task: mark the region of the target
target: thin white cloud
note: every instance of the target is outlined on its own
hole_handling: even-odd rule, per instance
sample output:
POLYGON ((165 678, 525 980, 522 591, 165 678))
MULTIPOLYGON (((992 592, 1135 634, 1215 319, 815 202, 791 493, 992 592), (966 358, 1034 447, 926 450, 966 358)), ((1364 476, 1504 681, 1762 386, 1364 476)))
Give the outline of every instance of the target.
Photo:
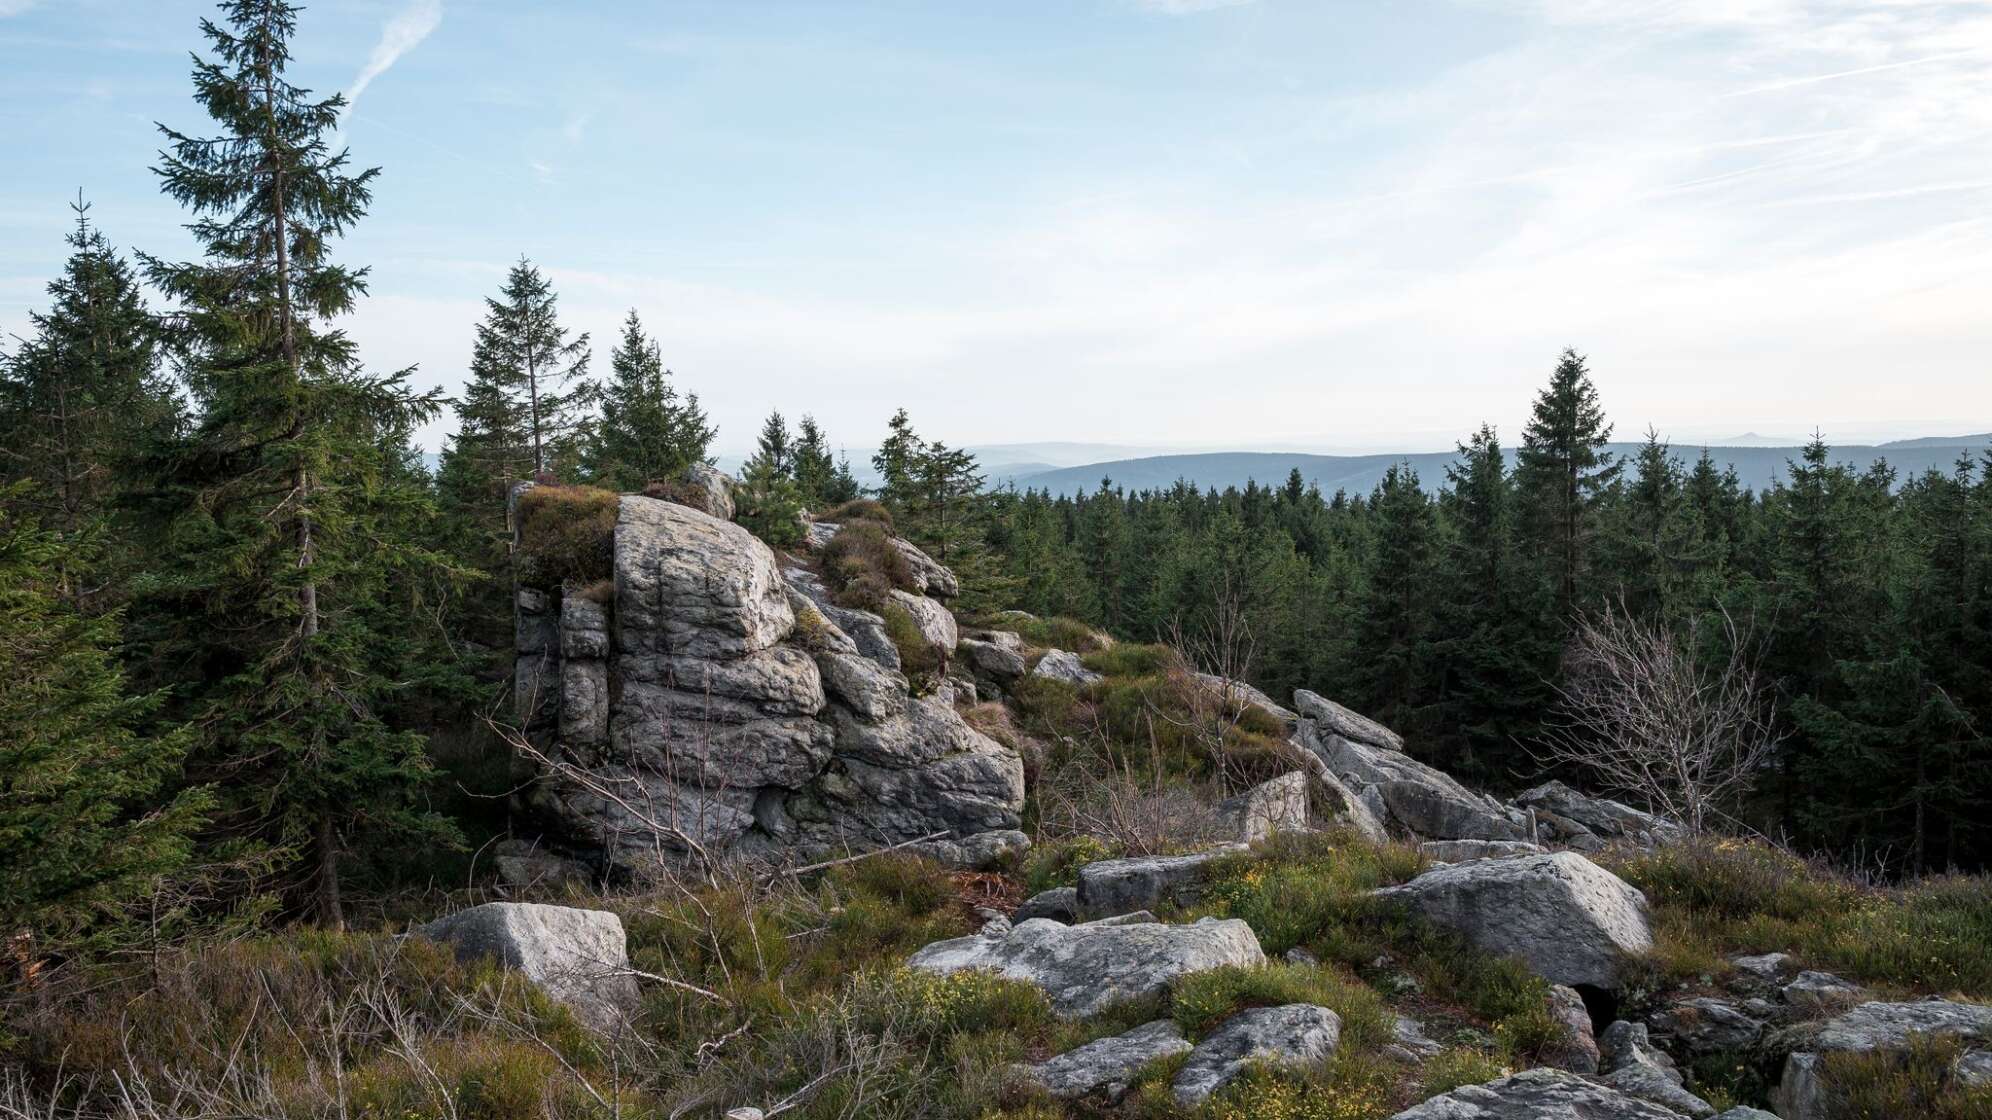
POLYGON ((442 0, 413 0, 408 6, 389 19, 383 26, 381 35, 365 65, 345 92, 348 105, 347 113, 372 82, 385 73, 408 52, 418 45, 439 26, 443 16, 442 0))
POLYGON ((1961 50, 1933 56, 1857 68, 1772 82, 1735 91, 1724 96, 1733 97, 1748 96, 1791 89, 1819 83, 1956 60, 1983 54, 1981 50, 1961 50))
POLYGON ((1145 10, 1171 15, 1183 15, 1240 6, 1254 2, 1254 0, 1134 0, 1137 6, 1145 10))
POLYGON ((0 0, 0 18, 5 18, 21 14, 34 7, 38 0, 0 0))

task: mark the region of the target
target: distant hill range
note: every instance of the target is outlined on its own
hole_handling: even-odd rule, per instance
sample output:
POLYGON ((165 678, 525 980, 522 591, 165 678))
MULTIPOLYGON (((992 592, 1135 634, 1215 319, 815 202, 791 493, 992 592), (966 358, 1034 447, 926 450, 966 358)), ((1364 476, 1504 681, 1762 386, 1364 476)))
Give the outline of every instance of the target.
MULTIPOLYGON (((1436 491, 1446 483, 1445 468, 1458 459, 1456 450, 1395 454, 1325 455, 1286 453, 1219 452, 1126 458, 1039 471, 989 472, 991 484, 1069 494, 1097 489, 1104 477, 1126 490, 1164 489, 1183 479, 1203 488, 1241 487, 1254 479, 1263 486, 1282 485, 1294 469, 1326 495, 1342 489, 1353 495, 1371 492, 1392 464, 1409 463, 1426 489, 1436 491)), ((1831 459, 1863 471, 1876 460, 1885 460, 1896 470, 1899 483, 1934 468, 1948 473, 1962 453, 1975 455, 1992 448, 1992 433, 1948 437, 1928 437, 1871 445, 1833 446, 1831 459)), ((1800 458, 1800 446, 1709 446, 1711 457, 1720 465, 1733 467, 1743 485, 1758 492, 1789 475, 1789 462, 1800 458)), ((1701 445, 1675 445, 1672 452, 1690 467, 1700 456, 1701 445)), ((1626 459, 1638 454, 1639 443, 1613 443, 1608 449, 1626 459)), ((1507 451, 1512 466, 1514 448, 1507 451)))

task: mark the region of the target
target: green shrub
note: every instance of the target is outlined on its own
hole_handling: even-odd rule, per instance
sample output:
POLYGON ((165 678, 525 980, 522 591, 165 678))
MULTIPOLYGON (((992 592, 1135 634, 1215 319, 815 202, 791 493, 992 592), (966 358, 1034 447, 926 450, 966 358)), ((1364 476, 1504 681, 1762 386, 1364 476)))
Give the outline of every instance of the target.
POLYGON ((1828 1086, 1828 1116, 1835 1120, 1987 1120, 1992 1117, 1992 1085, 1968 1087, 1956 1083, 1954 1067, 1964 1047, 1956 1038, 1915 1038, 1904 1052, 1833 1053, 1822 1056, 1821 1080, 1828 1086))
POLYGON ((887 636, 899 653, 902 670, 910 680, 932 679, 940 672, 945 662, 945 654, 940 648, 928 640, 910 611, 896 602, 887 602, 879 613, 883 620, 887 636))
POLYGON ((1003 624, 1019 633, 1028 643, 1034 646, 1059 649, 1082 654, 1093 653, 1106 649, 1110 644, 1110 639, 1087 624, 1068 617, 1022 619, 1013 617, 1004 619, 1003 624))
POLYGON ((1429 1099, 1465 1086, 1482 1084, 1501 1078, 1511 1072, 1498 1058, 1483 1051, 1464 1047, 1447 1049, 1424 1060, 1419 1070, 1419 1100, 1429 1099))
POLYGON ((614 533, 620 502, 618 494, 592 487, 539 484, 519 495, 517 511, 520 544, 515 563, 521 584, 554 592, 566 586, 584 587, 612 578, 614 533))
POLYGON ((888 528, 874 521, 859 520, 844 525, 823 549, 822 564, 824 575, 839 604, 883 614, 890 605, 892 590, 913 590, 918 586, 911 564, 891 538, 888 528))
POLYGON ((1358 1052, 1374 1049, 1390 1040, 1393 1017, 1376 991, 1326 968, 1276 963, 1258 967, 1226 966, 1200 972, 1178 979, 1171 990, 1171 1015, 1190 1037, 1200 1037, 1235 1013, 1248 1008, 1307 1003, 1327 1007, 1342 1017, 1341 1047, 1358 1052))
POLYGON ((1077 886, 1079 870, 1087 864, 1111 858, 1117 853, 1098 837, 1080 836, 1073 838, 1045 842, 1035 845, 1025 857, 1024 874, 1027 891, 1033 894, 1055 888, 1077 886))
POLYGON ((1111 647, 1086 654, 1081 660, 1087 668, 1111 677, 1135 677, 1156 675, 1180 668, 1183 664, 1180 654, 1167 644, 1149 644, 1119 643, 1111 647))
POLYGON ((860 521, 877 523, 889 532, 893 526, 893 519, 887 507, 880 502, 872 499, 859 498, 848 501, 823 512, 818 515, 819 520, 845 525, 860 521))

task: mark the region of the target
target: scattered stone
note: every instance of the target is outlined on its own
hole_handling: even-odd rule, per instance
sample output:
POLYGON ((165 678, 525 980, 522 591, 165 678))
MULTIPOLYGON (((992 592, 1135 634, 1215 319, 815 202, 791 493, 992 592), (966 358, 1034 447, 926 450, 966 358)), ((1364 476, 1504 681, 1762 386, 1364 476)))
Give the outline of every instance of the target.
POLYGON ((1617 840, 1626 840, 1648 848, 1679 838, 1684 833, 1676 823, 1613 800, 1585 795, 1556 780, 1520 793, 1513 804, 1534 814, 1539 828, 1549 839, 1567 846, 1595 850, 1617 840))
POLYGON ((1525 841, 1487 840, 1438 840, 1419 843, 1420 852, 1436 862, 1455 863, 1479 859, 1498 858, 1521 855, 1541 854, 1547 851, 1542 845, 1525 841))
POLYGON ((1429 1037, 1417 1020, 1399 1014, 1393 1022, 1393 1042, 1384 1048, 1385 1053, 1401 1061, 1414 1063, 1443 1051, 1443 1044, 1429 1037))
POLYGON ((1070 924, 1077 922, 1080 912, 1077 889, 1072 887, 1051 888, 1032 896, 1019 906, 1012 919, 1019 923, 1035 918, 1043 918, 1070 924))
POLYGON ((1092 915, 1114 915, 1140 909, 1152 909, 1168 901, 1184 906, 1199 898, 1207 867, 1215 861, 1243 850, 1243 845, 1232 845, 1187 855, 1167 857, 1138 857, 1101 861, 1086 865, 1080 870, 1077 890, 1081 913, 1092 915))
POLYGON ((1656 1031, 1677 1041, 1682 1049, 1695 1056, 1742 1050, 1756 1044, 1765 1029, 1765 1023, 1746 1014, 1734 1004, 1715 998, 1699 997, 1679 1001, 1648 1020, 1656 1031))
POLYGON ((414 935, 453 946, 460 960, 494 957, 540 986, 550 997, 571 1007, 579 1018, 597 1030, 612 1031, 622 1023, 637 999, 637 985, 629 970, 625 932, 619 917, 612 912, 532 903, 488 903, 451 914, 413 929, 414 935))
POLYGON ((1294 946, 1286 951, 1283 957, 1286 963, 1297 966, 1314 967, 1319 967, 1321 962, 1317 956, 1302 946, 1294 946))
POLYGON ((1789 954, 1781 952, 1773 952, 1764 954, 1739 956, 1730 958, 1730 963, 1740 971, 1750 976, 1767 981, 1776 981, 1791 968, 1791 958, 1789 954))
POLYGON ((1847 1007, 1858 1001, 1862 993, 1860 986, 1831 973, 1809 970, 1801 972, 1780 990, 1784 1000, 1802 1015, 1814 1016, 1847 1007))
POLYGON ((1590 1015, 1580 993, 1566 985, 1556 984, 1551 986, 1548 999, 1550 1015, 1562 1026, 1562 1040, 1545 1059, 1545 1064, 1574 1073, 1595 1074, 1599 1071, 1600 1055, 1598 1044, 1594 1037, 1590 1015))
POLYGON ((1646 899, 1638 890, 1574 852, 1455 864, 1428 871, 1408 883, 1376 892, 1379 897, 1398 900, 1427 919, 1457 930, 1482 950, 1518 957, 1551 983, 1616 989, 1622 963, 1649 952, 1653 946, 1646 899))
POLYGON ((1006 977, 1033 983, 1045 991, 1056 1013, 1067 1018, 1090 1017, 1116 1002, 1161 994, 1178 976, 1227 965, 1252 966, 1265 962, 1264 953, 1250 927, 1243 920, 1205 918, 1191 925, 1171 926, 1153 922, 1069 926, 1043 918, 1020 922, 1003 937, 972 936, 933 943, 914 953, 907 966, 943 974, 965 969, 986 969, 1006 977))
POLYGON ((1333 1054, 1339 1042, 1341 1020, 1331 1009, 1309 1003, 1243 1010, 1225 1022, 1195 1047, 1171 1084, 1175 1101, 1181 1108, 1198 1105, 1257 1063, 1285 1066, 1305 1066, 1325 1061, 1333 1054))
POLYGON ((1868 1002, 1822 1024, 1796 1028, 1787 1039, 1793 1045, 1772 1102, 1775 1112, 1786 1120, 1820 1120, 1833 1114, 1834 1094, 1821 1056, 1838 1052, 1902 1051, 1914 1036, 1958 1038, 1967 1041, 1992 1041, 1992 1006, 1934 998, 1916 1002, 1868 1002))
POLYGON ((1331 734, 1356 743, 1378 748, 1402 752, 1403 741, 1397 733, 1379 723, 1306 689, 1295 691, 1294 700, 1300 717, 1310 720, 1324 736, 1331 734))
POLYGON ((1104 679, 1102 674, 1085 668, 1078 654, 1060 650, 1052 649, 1045 653, 1031 671, 1032 675, 1079 686, 1090 684, 1104 679))
POLYGON ((1023 676, 1027 669, 1024 641, 1013 631, 971 631, 958 642, 957 651, 972 672, 1001 686, 1007 686, 1023 676))
POLYGON ((1035 1065, 1016 1067, 1020 1078, 1040 1086, 1053 1097, 1068 1100, 1098 1095, 1110 1103, 1116 1103, 1125 1095, 1134 1076, 1148 1063, 1192 1050, 1176 1023, 1165 1019, 1151 1022, 1123 1035, 1100 1039, 1035 1065))
POLYGON ((1301 832, 1308 828, 1307 774, 1295 771, 1268 781, 1220 803, 1216 809, 1217 815, 1241 843, 1252 844, 1268 838, 1277 832, 1301 832))
POLYGON ((1391 1120, 1679 1120, 1678 1113, 1566 1072, 1545 1067, 1526 1071, 1482 1085, 1462 1087, 1396 1114, 1391 1120))

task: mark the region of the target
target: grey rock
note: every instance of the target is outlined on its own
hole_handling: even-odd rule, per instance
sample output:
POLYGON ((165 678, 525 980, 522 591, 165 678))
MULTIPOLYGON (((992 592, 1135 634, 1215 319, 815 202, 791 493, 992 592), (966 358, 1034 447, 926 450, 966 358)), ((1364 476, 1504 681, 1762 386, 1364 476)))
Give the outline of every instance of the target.
POLYGON ((948 867, 972 870, 985 870, 997 867, 1013 856, 1027 852, 1031 846, 1030 838, 1021 831, 1008 829, 981 832, 960 840, 944 839, 917 845, 912 849, 948 867))
POLYGON ((508 887, 517 888, 556 886, 585 883, 592 878, 591 870, 584 864, 549 851, 530 841, 518 839, 507 839, 493 846, 492 855, 498 874, 499 881, 508 887))
POLYGON ((1323 737, 1333 735, 1366 746, 1402 752, 1404 743, 1397 733, 1379 723, 1306 689, 1295 691, 1294 702, 1300 717, 1313 722, 1323 737))
POLYGON ((1801 1028, 1793 1032, 1795 1049, 1788 1056, 1773 1101, 1774 1110, 1785 1120, 1820 1120, 1832 1114, 1835 1095, 1822 1055, 1833 1053, 1906 1050, 1912 1037, 1949 1037, 1971 1042, 1992 1041, 1992 1006, 1940 999, 1912 1002, 1863 1004, 1821 1025, 1801 1028))
POLYGON ((1548 1000, 1550 1014, 1562 1028, 1562 1039, 1551 1054, 1546 1056, 1546 1064, 1574 1073, 1593 1074, 1598 1072, 1600 1064, 1600 1050, 1594 1035, 1589 1012, 1580 994, 1568 985, 1551 985, 1548 1000))
POLYGON ((716 468, 704 463, 694 463, 683 472, 681 479, 693 488, 703 512, 722 520, 731 521, 735 515, 733 491, 737 484, 732 478, 716 468))
POLYGON ((630 974, 625 933, 619 917, 611 912, 529 903, 489 903, 466 909, 413 929, 414 935, 452 945, 460 959, 473 960, 489 956, 525 975, 554 999, 570 1006, 583 1021, 600 1030, 614 1030, 635 1006, 637 988, 630 974))
POLYGON ((1085 668, 1079 656, 1074 653, 1054 649, 1045 653, 1031 670, 1032 675, 1076 685, 1086 685, 1104 679, 1102 674, 1085 668))
POLYGON ((1233 845, 1187 855, 1164 857, 1136 857, 1095 862, 1080 869, 1077 893, 1082 914, 1104 916, 1157 907, 1168 901, 1185 906, 1199 897, 1206 870, 1211 863, 1243 850, 1242 846, 1233 845))
POLYGON ((959 640, 958 622, 947 607, 935 599, 895 589, 892 593, 892 601, 911 616, 924 641, 946 655, 953 655, 959 640))
POLYGON ((1648 848, 1683 836, 1679 826, 1668 820, 1613 800, 1585 795, 1558 781, 1551 781, 1521 793, 1513 800, 1516 806, 1534 813, 1544 832, 1559 843, 1571 844, 1588 839, 1598 846, 1616 840, 1627 840, 1648 848))
POLYGON ((1833 974, 1821 971, 1806 970, 1801 972, 1780 990, 1784 1000, 1802 1015, 1817 1015, 1848 1006, 1859 1000, 1862 990, 1859 985, 1833 974))
POLYGON ((1712 1120, 1780 1120, 1780 1118, 1769 1112, 1746 1106, 1739 1106, 1727 1110, 1716 1115, 1712 1120))
POLYGON ((1302 1067, 1327 1061, 1339 1044, 1341 1024, 1338 1014, 1327 1008, 1308 1003, 1243 1010, 1222 1024, 1194 1048, 1172 1082, 1172 1096, 1179 1107, 1192 1107, 1201 1103, 1259 1062, 1286 1067, 1302 1067))
POLYGON ((1482 950, 1515 956, 1552 983, 1616 989, 1620 968, 1628 959, 1646 954, 1653 946, 1646 899, 1638 890, 1574 852, 1455 864, 1431 870, 1402 885, 1377 892, 1379 896, 1403 902, 1424 918, 1459 931, 1482 950))
POLYGON ((1791 969, 1791 956, 1781 951, 1763 954, 1732 957, 1730 961, 1739 971, 1762 980, 1775 981, 1791 969))
POLYGON ((1281 705, 1261 690, 1243 681, 1211 673, 1194 673, 1199 682, 1219 698, 1221 709, 1227 717, 1239 716, 1246 707, 1256 707, 1279 720, 1290 730, 1297 725, 1299 717, 1295 712, 1281 705))
POLYGON ((1541 845, 1525 841, 1489 840, 1436 840, 1419 843, 1420 852, 1433 860, 1448 863, 1464 862, 1469 860, 1539 854, 1547 851, 1541 845))
POLYGON ((1970 1050, 1960 1055, 1953 1065, 1951 1073, 1953 1082, 1961 1088, 1981 1088, 1992 1084, 1992 1050, 1970 1050))
POLYGON ((1300 771, 1294 771, 1260 784, 1245 792, 1221 802, 1217 807, 1217 815, 1240 842, 1251 844, 1268 838, 1277 832, 1301 832, 1308 828, 1308 776, 1300 771))
POLYGON ((1699 1119, 1712 1116, 1716 1110, 1710 1103, 1684 1088, 1677 1076, 1670 1077, 1663 1071, 1647 1065, 1631 1065, 1603 1075, 1600 1081, 1627 1096, 1650 1102, 1676 1113, 1699 1119))
POLYGON ((1121 1035, 1099 1039, 1041 1063, 1017 1068, 1020 1078, 1038 1086, 1055 1098, 1070 1100, 1097 1095, 1114 1104, 1124 1097, 1132 1079, 1148 1063, 1192 1050, 1176 1023, 1165 1019, 1152 1022, 1121 1035))
POLYGON ((880 665, 875 660, 854 653, 820 653, 815 658, 825 692, 849 708, 861 719, 873 724, 880 724, 891 720, 905 712, 911 689, 903 674, 880 665))
POLYGON ((681 505, 635 496, 622 498, 613 547, 618 641, 622 652, 702 658, 737 658, 769 648, 788 635, 795 622, 772 551, 744 528, 681 505))
POLYGON ((563 595, 560 612, 560 639, 562 656, 567 659, 602 659, 610 655, 610 639, 607 613, 603 605, 581 595, 569 593, 563 595))
POLYGON ((559 736, 570 744, 590 746, 602 743, 608 737, 611 712, 609 666, 601 660, 565 660, 560 665, 558 711, 559 736))
POLYGON ((1323 729, 1311 719, 1303 719, 1300 735, 1302 745, 1317 754, 1348 787, 1359 792, 1366 803, 1382 806, 1377 815, 1400 830, 1420 839, 1531 840, 1529 829, 1520 813, 1482 794, 1471 791, 1447 775, 1396 750, 1366 745, 1323 729))
POLYGON ((975 674, 1001 686, 1006 686, 1023 676, 1027 669, 1023 639, 1013 631, 972 631, 957 643, 957 653, 975 674))
POLYGON ((918 590, 924 595, 941 598, 953 598, 959 594, 959 582, 952 571, 929 556, 910 542, 895 535, 892 539, 895 546, 906 559, 911 570, 918 590))
POLYGON ((1672 1058, 1652 1043, 1648 1027, 1644 1023, 1616 1020, 1597 1036, 1600 1058, 1599 1069, 1605 1073, 1613 1073, 1627 1068, 1642 1067, 1659 1071, 1668 1079, 1679 1082, 1681 1077, 1672 1058))
POLYGON ((892 641, 882 617, 872 612, 838 605, 820 578, 803 568, 791 567, 782 571, 787 586, 805 599, 855 647, 856 651, 890 671, 899 672, 903 667, 896 644, 892 641))
POLYGON ((1390 837, 1382 821, 1387 812, 1379 797, 1374 802, 1362 796, 1330 768, 1318 752, 1308 745, 1307 734, 1297 731, 1289 741, 1326 805, 1330 822, 1345 825, 1374 843, 1387 843, 1390 837))
POLYGON ((1396 1114, 1391 1120, 1680 1120, 1675 1112, 1573 1074, 1545 1067, 1532 1069, 1481 1085, 1462 1087, 1396 1114))
POLYGON ((1077 889, 1072 887, 1050 888, 1032 896, 1019 906, 1013 917, 1013 921, 1021 922, 1036 918, 1044 918, 1070 924, 1077 922, 1080 914, 1077 889))
POLYGON ((1319 967, 1321 963, 1320 959, 1312 952, 1301 946, 1294 946, 1286 951, 1283 955, 1283 960, 1292 965, 1307 967, 1319 967))
POLYGON ((1709 997, 1699 997, 1678 1001, 1649 1019, 1654 1030, 1677 1043, 1679 1049, 1696 1056, 1742 1050, 1755 1045, 1764 1032, 1765 1023, 1747 1014, 1733 1003, 1709 997))
POLYGON ((1393 1023, 1393 1042, 1385 1050, 1395 1050, 1399 1059, 1418 1060, 1442 1052, 1444 1045, 1428 1036, 1419 1022, 1407 1016, 1397 1015, 1393 1023))
POLYGON ((1022 921, 1002 937, 973 936, 930 944, 912 955, 907 967, 944 974, 966 969, 985 969, 1007 978, 1029 982, 1044 990, 1057 1014, 1070 1018, 1090 1017, 1117 1002, 1161 994, 1176 977, 1226 965, 1251 966, 1263 963, 1264 953, 1249 926, 1239 919, 1205 919, 1191 925, 1173 926, 1150 922, 1070 926, 1046 919, 1022 921))
POLYGON ((519 653, 544 653, 555 648, 558 641, 558 624, 552 596, 540 590, 521 587, 515 593, 515 650, 519 653))

